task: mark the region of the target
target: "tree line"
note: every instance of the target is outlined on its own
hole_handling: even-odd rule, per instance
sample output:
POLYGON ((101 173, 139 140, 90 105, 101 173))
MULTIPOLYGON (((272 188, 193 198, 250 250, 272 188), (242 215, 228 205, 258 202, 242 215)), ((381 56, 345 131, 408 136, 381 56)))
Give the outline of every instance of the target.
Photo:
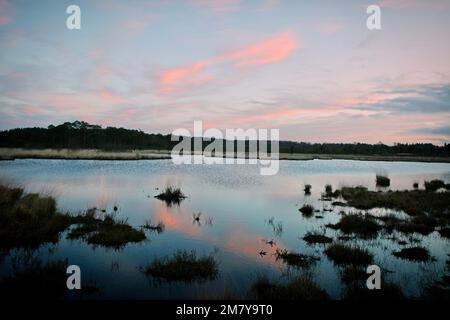
MULTIPOLYGON (((47 128, 22 128, 0 131, 0 147, 7 148, 31 148, 40 149, 47 148, 60 149, 64 148, 71 149, 129 150, 134 149, 170 150, 179 142, 171 140, 171 135, 149 134, 139 130, 111 127, 104 128, 81 121, 67 122, 57 126, 51 125, 47 128)), ((376 144, 356 143, 315 143, 284 141, 280 141, 279 148, 281 153, 326 154, 387 155, 445 156, 450 156, 450 145, 437 146, 430 143, 401 144, 387 145, 380 143, 376 144)), ((203 146, 209 145, 210 141, 204 141, 203 146)))

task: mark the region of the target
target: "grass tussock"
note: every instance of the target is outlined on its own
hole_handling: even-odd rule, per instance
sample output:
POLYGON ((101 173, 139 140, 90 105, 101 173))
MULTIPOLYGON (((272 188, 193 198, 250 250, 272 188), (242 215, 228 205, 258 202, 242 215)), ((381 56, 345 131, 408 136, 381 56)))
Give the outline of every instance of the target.
POLYGON ((32 248, 37 247, 45 243, 56 243, 59 239, 60 233, 66 229, 70 224, 70 218, 66 215, 57 212, 55 199, 51 197, 42 197, 37 194, 24 194, 23 189, 0 186, 0 248, 7 249, 22 247, 27 248, 32 248))
POLYGON ((326 185, 325 186, 325 195, 328 197, 332 197, 333 195, 333 190, 332 185, 328 184, 326 185))
POLYGON ((306 204, 308 205, 303 205, 299 210, 302 214, 303 216, 307 217, 311 217, 313 215, 314 211, 314 207, 312 205, 306 204))
POLYGON ((152 224, 150 220, 147 220, 143 226, 144 229, 148 230, 153 231, 159 234, 165 231, 165 227, 164 223, 160 222, 157 224, 156 225, 152 224))
POLYGON ((367 265, 373 262, 373 256, 366 250, 361 248, 348 246, 349 245, 337 244, 333 244, 326 249, 325 253, 335 264, 340 265, 367 265))
POLYGON ((446 192, 440 193, 428 192, 421 190, 405 191, 383 192, 368 191, 367 188, 359 186, 360 187, 343 187, 340 192, 342 196, 347 202, 351 206, 356 208, 365 210, 375 208, 385 208, 401 210, 412 216, 423 215, 427 213, 434 216, 445 216, 445 212, 450 209, 450 193, 446 192))
POLYGON ((146 239, 145 233, 141 230, 134 229, 124 220, 116 220, 113 215, 106 214, 102 219, 95 216, 95 209, 89 210, 83 215, 73 217, 73 223, 79 224, 69 232, 68 237, 70 239, 82 239, 93 245, 98 245, 108 247, 120 248, 131 242, 139 242, 146 239))
POLYGON ((393 252, 393 255, 399 258, 405 259, 407 260, 421 262, 430 260, 431 257, 427 249, 422 247, 413 247, 409 248, 404 248, 399 251, 395 252, 393 252))
POLYGON ((380 175, 376 175, 376 186, 381 187, 389 187, 390 185, 390 179, 386 176, 380 175))
POLYGON ((166 202, 166 204, 170 206, 176 204, 174 205, 179 205, 186 197, 179 187, 168 186, 164 189, 165 190, 154 197, 156 198, 165 202, 166 202))
POLYGON ((308 232, 303 238, 304 241, 310 244, 323 244, 330 243, 334 240, 332 238, 328 237, 323 234, 316 232, 308 232))
POLYGON ((290 266, 302 268, 306 269, 308 268, 316 262, 320 260, 320 258, 315 256, 290 252, 284 249, 282 250, 277 249, 275 255, 275 256, 277 260, 281 260, 286 264, 290 266))
POLYGON ((360 236, 367 237, 371 237, 377 234, 378 231, 382 229, 382 228, 375 220, 372 216, 368 215, 353 214, 349 214, 343 216, 337 224, 327 226, 332 228, 340 230, 344 233, 349 234, 356 234, 360 236))
POLYGON ((432 192, 437 191, 437 190, 442 188, 446 188, 446 184, 442 180, 434 179, 436 180, 426 181, 424 182, 424 186, 426 191, 432 192))
POLYGON ((173 281, 181 281, 186 282, 197 281, 214 280, 218 274, 218 264, 213 256, 197 257, 195 251, 188 252, 186 251, 178 251, 171 257, 157 258, 148 266, 144 269, 144 273, 155 278, 163 279, 170 282, 173 281))
POLYGON ((312 188, 311 184, 305 184, 304 189, 305 195, 310 195, 311 193, 311 188, 312 188))
POLYGON ((305 300, 309 301, 322 300, 326 300, 329 298, 327 293, 311 280, 306 277, 299 277, 285 284, 274 283, 265 278, 260 279, 253 285, 252 290, 255 294, 257 299, 262 300, 305 300))

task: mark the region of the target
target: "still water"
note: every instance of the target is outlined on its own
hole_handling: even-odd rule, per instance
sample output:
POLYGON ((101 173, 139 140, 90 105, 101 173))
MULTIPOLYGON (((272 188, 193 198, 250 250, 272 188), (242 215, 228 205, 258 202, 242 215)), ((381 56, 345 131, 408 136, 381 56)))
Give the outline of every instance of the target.
MULTIPOLYGON (((418 182, 423 188, 423 181, 437 178, 450 182, 450 164, 399 162, 335 160, 292 161, 280 161, 280 172, 274 176, 261 176, 257 165, 175 165, 169 160, 117 161, 57 160, 30 160, 0 161, 0 180, 24 187, 26 191, 50 194, 57 199, 59 211, 76 213, 94 207, 112 212, 114 206, 118 206, 118 217, 128 219, 129 224, 139 229, 148 219, 153 223, 161 222, 166 226, 163 233, 146 232, 148 240, 137 244, 129 244, 120 250, 92 246, 78 240, 67 240, 64 233, 59 243, 41 247, 37 254, 44 260, 68 259, 69 264, 79 265, 82 271, 82 283, 92 284, 100 288, 100 292, 93 294, 91 298, 156 299, 251 298, 251 286, 261 275, 276 281, 286 281, 295 276, 307 273, 333 298, 340 298, 343 293, 339 270, 323 253, 325 245, 309 245, 301 239, 307 231, 324 231, 336 240, 340 233, 324 226, 339 221, 342 207, 334 207, 328 202, 318 201, 327 183, 335 189, 345 186, 363 185, 375 191, 375 174, 388 174, 391 180, 390 190, 412 189, 413 182, 418 182), (155 281, 145 276, 139 269, 152 262, 154 258, 171 255, 179 249, 196 251, 199 256, 212 254, 219 263, 219 277, 215 280, 198 283, 184 283, 155 281), (298 270, 286 266, 273 255, 277 248, 320 256, 321 260, 308 270, 298 270), (170 207, 153 197, 167 185, 178 185, 188 197, 178 206, 170 207), (320 211, 310 218, 304 218, 298 210, 305 203, 311 204, 320 211), (312 184, 312 195, 305 196, 303 190, 305 184, 312 184), (200 223, 193 220, 193 213, 202 212, 200 223), (273 239, 276 244, 271 246, 264 241, 273 239), (263 256, 258 254, 262 250, 268 253, 263 256)), ((450 243, 435 232, 428 236, 414 235, 414 239, 429 250, 435 261, 428 263, 410 262, 393 257, 392 251, 399 248, 398 239, 414 240, 409 236, 394 233, 398 238, 392 241, 392 234, 369 240, 354 239, 346 242, 366 247, 374 255, 376 264, 391 272, 384 274, 385 279, 400 285, 406 296, 418 296, 423 286, 440 278, 445 268, 445 261, 450 250, 450 243)), ((11 267, 11 257, 20 253, 15 250, 1 260, 1 275, 7 274, 11 267)), ((374 214, 386 213, 381 209, 373 209, 374 214)))

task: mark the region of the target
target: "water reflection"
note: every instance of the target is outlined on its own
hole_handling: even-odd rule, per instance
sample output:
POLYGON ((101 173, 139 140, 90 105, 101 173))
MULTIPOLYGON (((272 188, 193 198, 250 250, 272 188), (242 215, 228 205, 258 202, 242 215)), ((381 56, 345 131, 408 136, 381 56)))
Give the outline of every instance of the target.
MULTIPOLYGON (((28 191, 38 192, 45 188, 58 196, 58 206, 61 211, 80 212, 92 207, 111 213, 116 205, 118 218, 126 219, 131 226, 145 229, 149 241, 127 245, 120 252, 90 246, 82 241, 68 241, 63 234, 60 242, 49 251, 41 250, 36 253, 39 259, 54 261, 68 259, 71 264, 78 264, 101 291, 94 297, 111 298, 193 298, 232 295, 245 298, 259 275, 264 274, 272 279, 285 281, 306 272, 311 273, 318 284, 336 299, 343 295, 343 270, 338 268, 323 254, 324 244, 309 244, 302 238, 309 232, 315 231, 343 242, 370 248, 376 262, 386 270, 395 271, 387 275, 389 281, 400 283, 403 290, 412 296, 421 294, 422 285, 416 276, 425 272, 441 276, 447 260, 449 241, 434 233, 427 235, 406 235, 397 232, 374 239, 360 239, 323 226, 338 223, 344 213, 349 213, 352 209, 322 198, 327 184, 334 190, 346 186, 362 185, 376 191, 375 174, 382 172, 390 176, 390 190, 413 189, 416 181, 422 189, 424 180, 436 178, 450 181, 450 164, 370 162, 335 160, 331 161, 282 161, 279 175, 265 178, 253 166, 175 166, 169 161, 73 161, 51 160, 18 160, 0 163, 3 176, 25 186, 28 191), (148 284, 139 268, 148 265, 156 258, 171 256, 179 250, 195 250, 199 257, 213 253, 218 262, 218 277, 201 284, 159 283, 157 287, 148 284), (429 264, 419 264, 399 259, 389 254, 417 241, 428 248, 437 261, 429 264), (280 252, 285 252, 320 257, 308 270, 291 270, 280 257, 280 252), (176 206, 154 198, 164 185, 178 185, 188 197, 176 206), (314 207, 310 217, 303 216, 298 210, 306 205, 314 207), (306 184, 312 185, 308 195, 304 190, 306 184)), ((11 271, 12 259, 9 254, 3 258, 1 276, 11 271)), ((384 209, 372 209, 367 212, 376 217, 395 212, 384 209)))

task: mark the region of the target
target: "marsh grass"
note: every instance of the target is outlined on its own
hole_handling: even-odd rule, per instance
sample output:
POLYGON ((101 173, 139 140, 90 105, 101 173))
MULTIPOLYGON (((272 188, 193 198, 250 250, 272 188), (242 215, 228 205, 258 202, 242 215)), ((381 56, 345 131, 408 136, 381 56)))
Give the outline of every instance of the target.
POLYGON ((349 205, 358 209, 387 208, 401 210, 412 216, 423 215, 427 213, 431 215, 446 217, 448 218, 448 214, 444 215, 445 209, 450 208, 450 193, 448 192, 437 193, 433 192, 428 192, 421 190, 405 191, 383 192, 368 191, 365 187, 358 186, 356 187, 343 187, 340 192, 343 198, 347 201, 349 205))
POLYGON ((66 229, 70 224, 70 218, 66 215, 57 212, 55 199, 51 197, 41 197, 37 194, 24 194, 23 189, 0 186, 0 247, 6 250, 17 247, 34 248, 46 243, 56 243, 59 239, 60 233, 66 229))
POLYGON ((340 265, 367 265, 373 262, 373 256, 367 250, 357 247, 352 247, 347 245, 341 244, 333 244, 328 247, 325 251, 325 253, 335 264, 340 265))
POLYGON ((369 215, 365 215, 357 214, 353 213, 353 214, 344 215, 339 222, 333 225, 326 225, 331 228, 340 230, 346 234, 356 234, 363 237, 371 237, 375 236, 382 227, 377 223, 373 217, 369 215))
POLYGON ((376 186, 381 187, 389 187, 390 185, 390 179, 386 176, 380 175, 376 175, 376 186))
POLYGON ((265 278, 261 278, 252 286, 252 290, 256 296, 257 299, 264 300, 327 300, 329 297, 325 290, 322 289, 310 279, 306 277, 300 277, 290 281, 286 284, 274 283, 265 278))
POLYGON ((168 186, 164 189, 165 190, 154 197, 156 198, 163 201, 169 206, 175 205, 179 205, 186 197, 179 187, 168 186))
POLYGON ((78 225, 70 231, 67 237, 70 239, 82 239, 93 245, 98 245, 108 247, 120 248, 131 242, 139 242, 146 239, 145 233, 141 230, 135 229, 129 225, 126 220, 120 220, 114 217, 114 215, 107 214, 102 218, 96 217, 95 212, 95 208, 87 211, 85 215, 80 215, 72 217, 72 222, 78 225))
POLYGON ((399 251, 393 252, 393 255, 399 258, 405 259, 407 260, 419 262, 426 261, 430 260, 431 257, 427 249, 422 247, 413 247, 409 248, 404 248, 399 251))
POLYGON ((427 235, 434 231, 435 227, 438 225, 438 221, 434 217, 426 215, 418 215, 406 220, 400 219, 394 215, 388 215, 381 217, 376 217, 376 219, 384 222, 384 228, 388 231, 396 230, 400 232, 408 234, 413 233, 418 233, 423 235, 427 235))
POLYGON ((315 263, 320 260, 320 258, 312 255, 301 254, 293 252, 290 252, 284 249, 282 250, 277 249, 275 253, 276 260, 281 260, 286 264, 290 266, 302 268, 306 269, 310 267, 315 263))
POLYGON ((190 252, 186 251, 178 251, 171 257, 157 258, 148 266, 144 268, 144 273, 149 276, 159 279, 163 279, 170 282, 177 281, 186 282, 199 281, 214 280, 218 274, 218 264, 213 256, 197 257, 195 250, 190 252))
POLYGON ((151 220, 147 220, 143 226, 143 228, 148 230, 153 231, 159 234, 165 231, 165 225, 161 222, 155 225, 151 223, 151 220))
POLYGON ((445 181, 434 179, 436 180, 426 181, 424 182, 424 186, 426 191, 433 192, 438 190, 439 189, 447 187, 445 186, 447 185, 443 182, 445 181))
POLYGON ((328 237, 321 233, 317 232, 308 232, 303 238, 304 241, 310 244, 323 244, 330 243, 334 240, 332 238, 328 237))
POLYGON ((311 188, 312 188, 311 184, 305 184, 304 189, 305 195, 310 195, 311 193, 311 188))
POLYGON ((312 205, 306 204, 308 205, 303 205, 299 210, 302 214, 303 216, 307 217, 311 217, 313 215, 314 211, 314 207, 312 205))

